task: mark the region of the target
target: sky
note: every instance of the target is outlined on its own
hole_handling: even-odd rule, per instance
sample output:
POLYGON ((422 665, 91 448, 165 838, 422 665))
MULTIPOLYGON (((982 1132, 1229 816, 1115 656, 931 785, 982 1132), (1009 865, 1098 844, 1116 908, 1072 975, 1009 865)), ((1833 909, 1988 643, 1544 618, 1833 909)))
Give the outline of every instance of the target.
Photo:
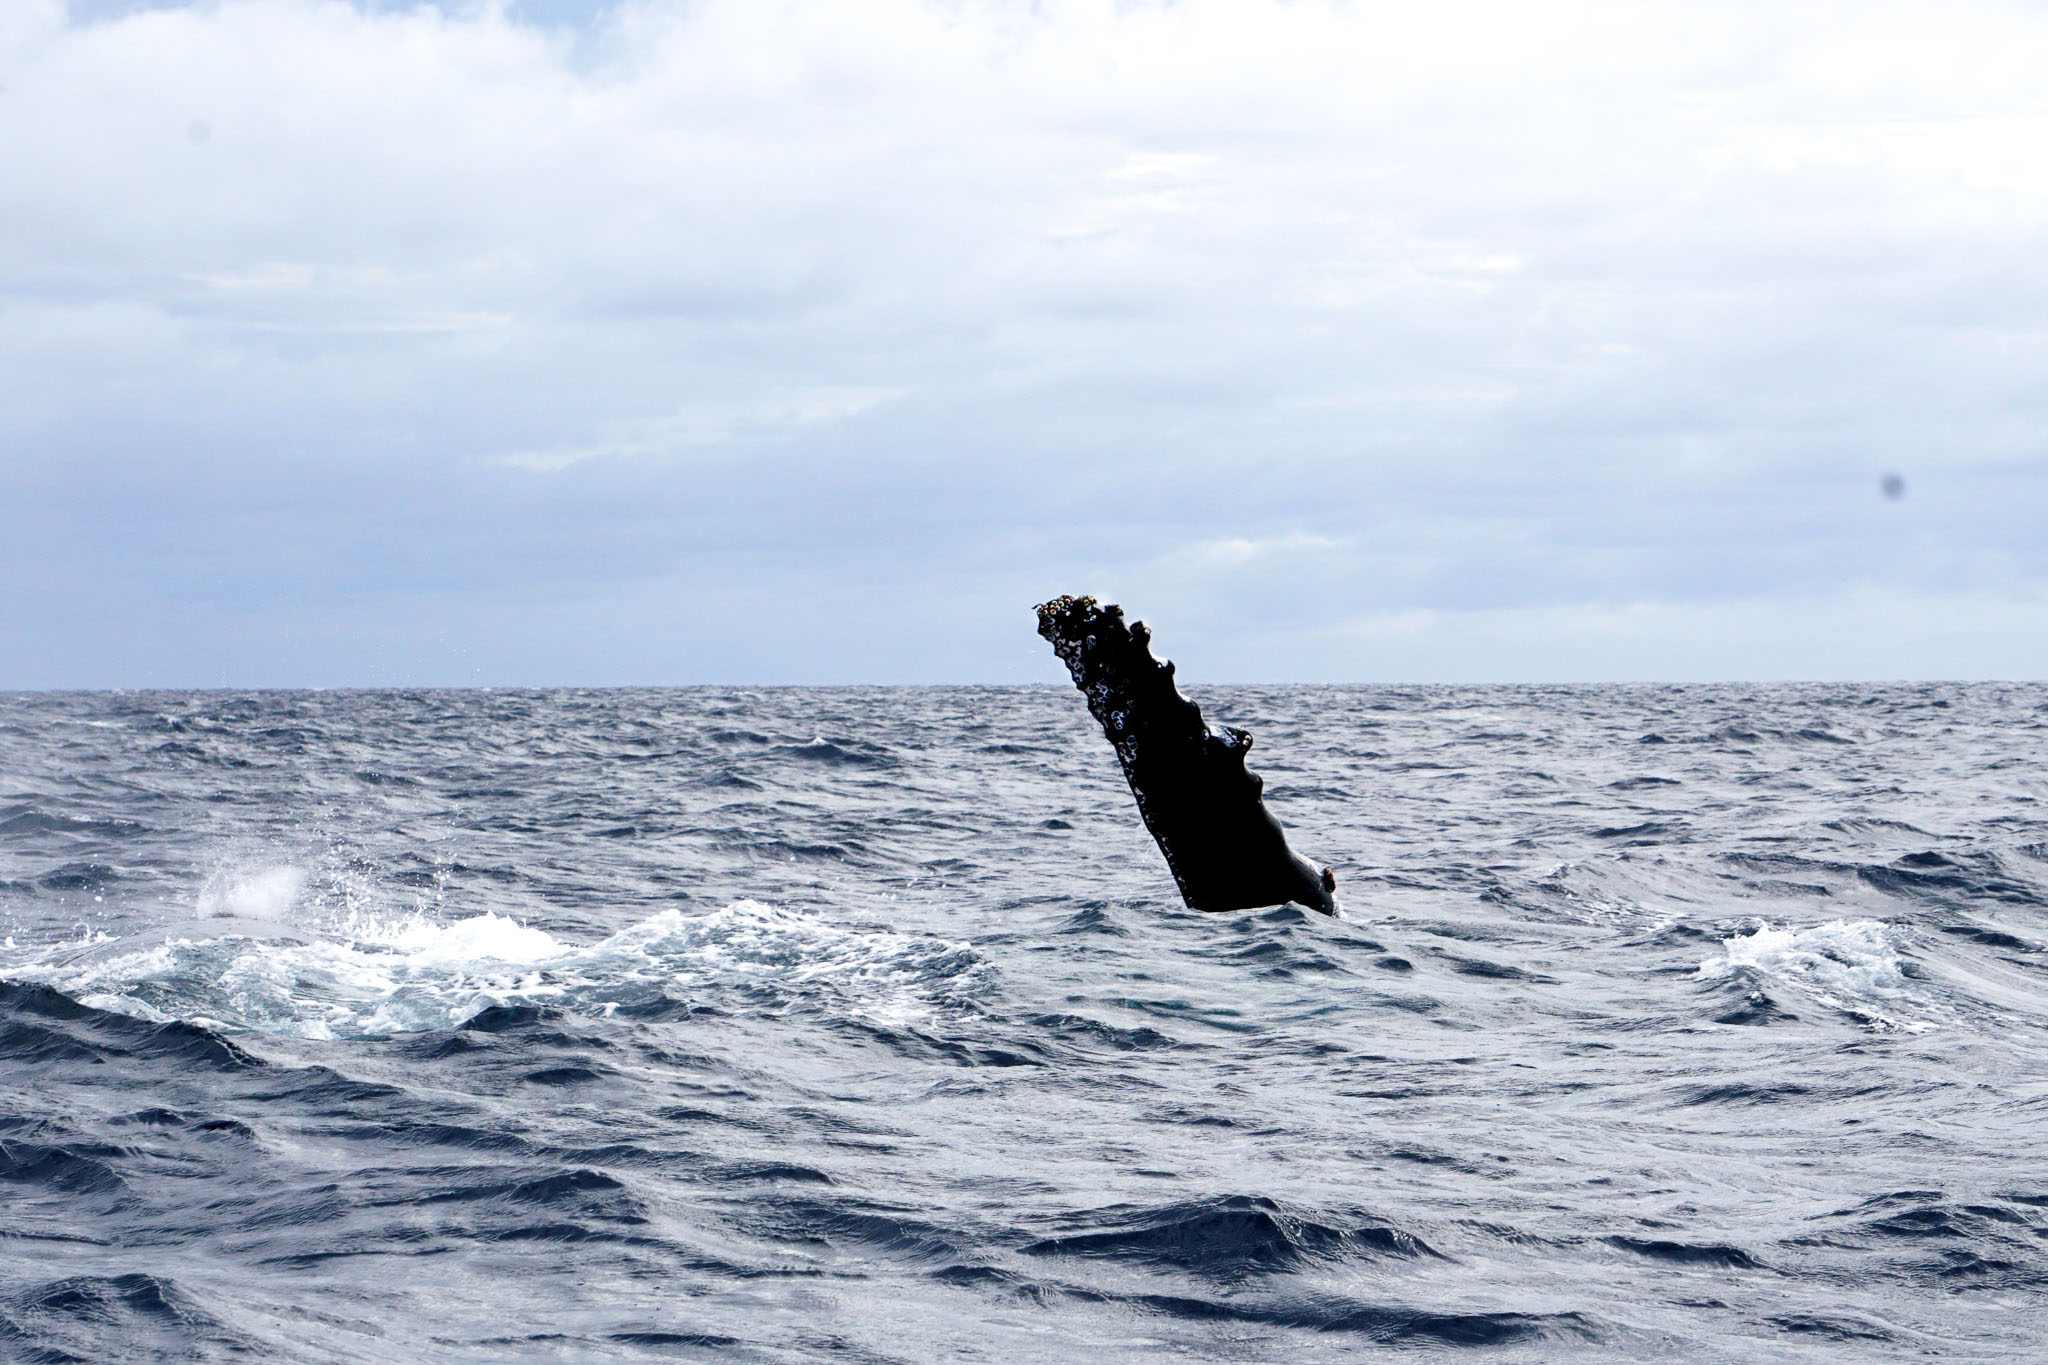
POLYGON ((1476 682, 1976 678, 2048 676, 2048 8, 2024 3, 1337 3, 1332 0, 530 0, 502 4, 327 0, 8 0, 0 6, 0 687, 1056 682, 1064 676, 1032 626, 1035 602, 1089 591, 1148 621, 1185 681, 1476 682))

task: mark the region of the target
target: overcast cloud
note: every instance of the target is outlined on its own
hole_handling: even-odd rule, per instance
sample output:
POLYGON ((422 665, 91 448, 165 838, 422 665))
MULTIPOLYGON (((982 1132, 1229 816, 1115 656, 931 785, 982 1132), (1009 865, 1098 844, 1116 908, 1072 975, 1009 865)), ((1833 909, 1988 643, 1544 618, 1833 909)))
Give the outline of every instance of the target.
POLYGON ((2048 653, 2048 12, 2023 4, 1070 3, 789 0, 411 6, 312 0, 176 5, 5 0, 0 41, 0 686, 1056 680, 1028 609, 1048 594, 1093 590, 1145 616, 1192 681, 2043 676, 2048 653))

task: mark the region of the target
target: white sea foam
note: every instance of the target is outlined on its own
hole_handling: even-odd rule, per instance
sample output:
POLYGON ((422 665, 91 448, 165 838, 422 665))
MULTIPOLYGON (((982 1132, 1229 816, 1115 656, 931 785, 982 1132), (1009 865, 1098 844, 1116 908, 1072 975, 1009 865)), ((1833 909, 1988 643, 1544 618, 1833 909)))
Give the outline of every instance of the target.
POLYGON ((366 914, 351 915, 346 924, 345 941, 362 950, 384 950, 419 968, 443 968, 458 971, 480 966, 496 967, 545 963, 576 951, 547 932, 491 912, 441 925, 420 914, 386 918, 366 914))
POLYGON ((449 1027, 494 1004, 548 1004, 593 1014, 660 994, 680 998, 720 988, 744 988, 752 1005, 773 1010, 820 1003, 884 1022, 904 1022, 976 984, 985 967, 978 954, 962 943, 845 925, 751 901, 738 901, 711 913, 662 912, 595 943, 577 944, 494 912, 440 923, 418 913, 389 917, 353 913, 337 931, 307 940, 248 935, 172 939, 132 951, 107 953, 11 968, 9 976, 43 981, 93 1006, 160 1020, 179 1018, 309 1038, 359 1037, 449 1027))
POLYGON ((1723 940, 1724 956, 1703 960, 1696 975, 1703 980, 1723 979, 1744 968, 1800 987, 1822 1004, 1854 1014, 1875 1027, 1920 1030, 1936 1026, 1931 1020, 1901 1016, 1931 1012, 1935 1004, 1908 979, 1891 931, 1885 924, 1870 920, 1833 920, 1802 929, 1780 928, 1765 924, 1723 940))

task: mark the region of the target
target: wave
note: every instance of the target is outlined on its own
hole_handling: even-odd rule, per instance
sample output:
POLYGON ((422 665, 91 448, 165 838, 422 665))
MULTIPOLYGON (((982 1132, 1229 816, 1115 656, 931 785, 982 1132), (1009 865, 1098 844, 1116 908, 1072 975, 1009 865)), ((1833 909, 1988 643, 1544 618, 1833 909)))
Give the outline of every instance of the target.
POLYGON ((264 923, 285 911, 297 885, 289 874, 271 872, 203 898, 239 932, 136 946, 122 940, 27 953, 28 960, 0 964, 0 976, 51 987, 84 1004, 157 1022, 184 1020, 207 1027, 319 1039, 366 1038, 452 1027, 492 1007, 543 1005, 602 1016, 692 993, 737 990, 754 1009, 772 1012, 822 1004, 887 1024, 906 1024, 980 989, 988 964, 967 944, 828 921, 746 899, 708 913, 661 912, 595 943, 578 944, 493 912, 442 923, 417 912, 401 916, 349 915, 326 933, 308 938, 264 923))
POLYGON ((75 1361, 102 1358, 109 1340, 121 1341, 135 1357, 194 1358, 194 1345, 209 1356, 256 1355, 263 1344, 240 1333, 205 1308, 178 1281, 144 1272, 108 1275, 82 1274, 22 1289, 0 1300, 0 1339, 19 1345, 40 1341, 42 1348, 15 1358, 39 1361, 75 1361))
POLYGON ((1072 1228, 1022 1247, 1027 1255, 1105 1258, 1193 1272, 1227 1281, 1352 1258, 1437 1256, 1436 1252, 1415 1235, 1377 1220, 1333 1219, 1260 1196, 1233 1195, 1156 1207, 1115 1206, 1083 1216, 1072 1228))

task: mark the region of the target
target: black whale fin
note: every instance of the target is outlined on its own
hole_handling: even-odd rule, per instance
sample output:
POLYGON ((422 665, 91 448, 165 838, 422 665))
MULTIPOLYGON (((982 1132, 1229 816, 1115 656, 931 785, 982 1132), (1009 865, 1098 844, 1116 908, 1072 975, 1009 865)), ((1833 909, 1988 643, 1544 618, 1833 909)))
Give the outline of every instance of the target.
POLYGON ((1050 641, 1118 755, 1144 821, 1168 862, 1186 905, 1200 911, 1228 911, 1294 902, 1332 915, 1338 912, 1333 871, 1310 864, 1290 850, 1279 824, 1262 804, 1263 780, 1244 766, 1253 737, 1241 728, 1207 726, 1197 705, 1176 689, 1172 662, 1153 659, 1148 647, 1150 632, 1141 621, 1127 626, 1120 606, 1099 606, 1093 597, 1062 596, 1037 607, 1038 633, 1050 641))

